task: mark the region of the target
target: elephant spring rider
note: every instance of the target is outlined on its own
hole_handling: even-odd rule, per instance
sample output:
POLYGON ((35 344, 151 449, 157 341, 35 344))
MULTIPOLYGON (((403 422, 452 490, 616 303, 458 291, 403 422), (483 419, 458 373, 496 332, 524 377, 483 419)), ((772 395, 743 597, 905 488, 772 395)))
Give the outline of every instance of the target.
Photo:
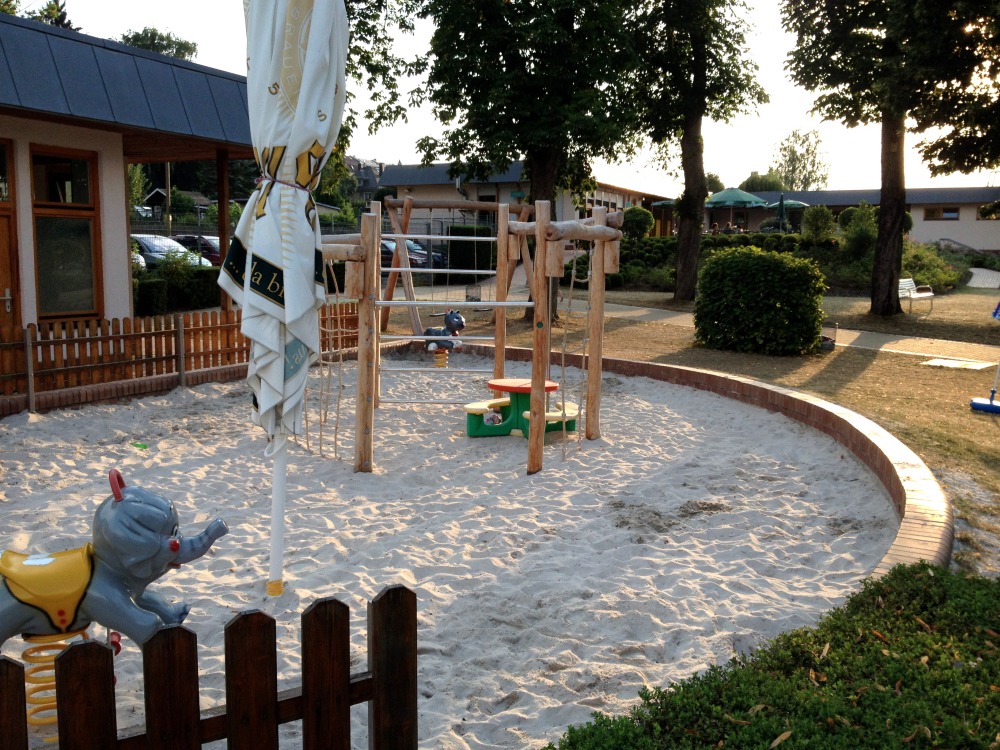
POLYGON ((178 515, 172 502, 157 494, 138 487, 127 487, 119 471, 114 469, 108 474, 113 495, 105 499, 94 514, 92 542, 76 549, 48 554, 23 554, 7 550, 0 555, 0 644, 16 634, 32 636, 61 634, 84 629, 94 620, 110 630, 119 631, 141 645, 147 641, 162 625, 182 623, 191 607, 184 603, 172 604, 147 586, 169 570, 203 556, 217 539, 229 532, 225 522, 217 518, 197 536, 186 538, 179 532, 178 515))

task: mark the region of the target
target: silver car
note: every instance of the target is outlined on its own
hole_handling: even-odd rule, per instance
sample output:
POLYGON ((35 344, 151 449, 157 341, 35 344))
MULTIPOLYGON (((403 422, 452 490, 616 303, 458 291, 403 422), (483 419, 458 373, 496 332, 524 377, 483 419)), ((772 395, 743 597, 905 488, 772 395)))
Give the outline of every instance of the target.
POLYGON ((134 234, 130 237, 137 246, 137 251, 144 261, 148 269, 155 269, 157 265, 167 257, 178 257, 191 266, 212 266, 211 262, 196 253, 190 251, 174 240, 160 235, 140 234, 134 234))

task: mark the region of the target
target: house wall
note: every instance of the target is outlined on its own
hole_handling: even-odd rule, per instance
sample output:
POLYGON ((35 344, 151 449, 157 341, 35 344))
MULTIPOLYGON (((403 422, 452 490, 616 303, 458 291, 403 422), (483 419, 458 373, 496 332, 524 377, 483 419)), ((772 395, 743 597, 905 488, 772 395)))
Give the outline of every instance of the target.
POLYGON ((937 204, 932 206, 914 205, 909 208, 913 221, 913 228, 910 233, 911 239, 921 242, 933 243, 939 240, 949 240, 981 250, 1000 250, 1000 221, 978 219, 978 205, 949 205, 937 204), (958 219, 927 219, 925 209, 935 210, 958 207, 958 219))
POLYGON ((99 130, 63 125, 28 119, 0 116, 0 133, 13 141, 14 193, 16 204, 17 244, 14 250, 18 260, 20 290, 19 299, 23 325, 38 322, 36 276, 47 269, 36 269, 32 207, 30 147, 34 145, 90 151, 98 153, 98 175, 100 230, 103 284, 103 317, 108 318, 130 317, 132 313, 131 259, 126 218, 127 195, 122 140, 120 135, 99 130))

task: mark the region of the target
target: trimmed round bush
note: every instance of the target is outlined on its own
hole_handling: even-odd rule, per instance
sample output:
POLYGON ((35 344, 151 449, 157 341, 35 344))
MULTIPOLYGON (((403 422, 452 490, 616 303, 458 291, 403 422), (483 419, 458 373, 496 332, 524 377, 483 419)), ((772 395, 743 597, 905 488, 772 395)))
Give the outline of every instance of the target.
POLYGON ((821 342, 822 300, 825 289, 824 277, 812 261, 754 247, 720 250, 706 261, 699 276, 694 315, 697 341, 709 348, 771 355, 796 355, 815 351, 821 342))

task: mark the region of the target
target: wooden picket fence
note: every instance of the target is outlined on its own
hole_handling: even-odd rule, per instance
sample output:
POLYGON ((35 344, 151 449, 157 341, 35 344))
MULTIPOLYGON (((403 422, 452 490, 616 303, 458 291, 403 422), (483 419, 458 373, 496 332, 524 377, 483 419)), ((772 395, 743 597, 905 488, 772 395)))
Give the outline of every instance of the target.
MULTIPOLYGON (((250 355, 249 341, 240 333, 241 312, 216 310, 161 316, 106 320, 61 320, 29 325, 25 330, 0 331, 0 417, 26 410, 33 411, 165 391, 181 385, 243 377, 250 355)), ((324 352, 357 347, 357 303, 340 303, 323 306, 320 318, 324 352)))
MULTIPOLYGON (((112 649, 95 641, 76 643, 55 659, 59 750, 195 750, 205 743, 226 739, 229 750, 278 750, 278 725, 301 720, 303 750, 348 750, 351 746, 350 706, 368 702, 368 745, 371 750, 412 750, 417 748, 417 614, 415 593, 398 584, 384 589, 370 604, 368 612, 368 671, 350 675, 349 607, 332 597, 314 602, 301 616, 302 679, 300 687, 277 692, 276 622, 258 610, 238 614, 224 629, 226 704, 201 712, 199 706, 196 635, 182 625, 163 628, 143 647, 145 728, 117 731, 112 649)), ((11 750, 29 750, 29 737, 25 705, 24 667, 6 656, 0 659, 0 747, 11 750)))

